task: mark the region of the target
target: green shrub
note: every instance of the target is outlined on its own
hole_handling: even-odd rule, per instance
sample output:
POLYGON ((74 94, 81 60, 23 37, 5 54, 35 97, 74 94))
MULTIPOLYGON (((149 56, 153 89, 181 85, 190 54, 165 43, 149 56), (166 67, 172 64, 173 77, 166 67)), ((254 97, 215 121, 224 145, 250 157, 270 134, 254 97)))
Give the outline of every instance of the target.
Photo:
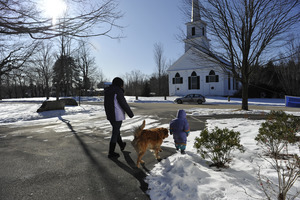
POLYGON ((270 158, 266 159, 277 173, 277 182, 273 181, 266 176, 260 174, 260 169, 258 174, 261 185, 267 199, 273 199, 274 195, 276 195, 278 200, 295 199, 300 194, 298 191, 294 194, 289 194, 289 191, 298 180, 300 172, 300 164, 299 153, 289 154, 289 147, 293 144, 299 142, 299 138, 296 134, 300 129, 300 118, 292 115, 289 115, 282 111, 271 111, 267 118, 266 122, 262 123, 258 134, 255 139, 258 143, 264 150, 267 154, 271 156, 270 158))
POLYGON ((259 133, 255 139, 258 143, 267 153, 276 158, 280 153, 286 146, 288 144, 292 144, 297 143, 298 139, 296 134, 299 129, 300 123, 300 119, 292 115, 289 115, 282 111, 271 111, 267 117, 267 121, 261 124, 261 126, 259 129, 259 133))
POLYGON ((194 146, 197 150, 197 152, 201 155, 203 159, 208 158, 213 162, 213 164, 209 166, 215 166, 219 168, 221 167, 225 167, 225 164, 230 162, 231 160, 231 152, 236 149, 241 150, 239 151, 244 152, 244 148, 240 143, 240 133, 232 130, 229 130, 226 128, 222 130, 217 127, 216 127, 210 132, 206 129, 205 129, 200 133, 200 137, 196 137, 195 141, 194 146))

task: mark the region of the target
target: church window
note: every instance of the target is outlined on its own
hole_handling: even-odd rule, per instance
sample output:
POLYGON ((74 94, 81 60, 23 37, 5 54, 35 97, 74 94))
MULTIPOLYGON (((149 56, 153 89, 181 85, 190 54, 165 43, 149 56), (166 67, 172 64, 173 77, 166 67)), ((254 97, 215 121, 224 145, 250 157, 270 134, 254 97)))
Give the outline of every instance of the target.
POLYGON ((183 82, 183 78, 179 76, 181 75, 178 73, 176 73, 174 78, 173 79, 173 84, 182 84, 183 82))
POLYGON ((215 74, 215 72, 216 71, 212 70, 210 71, 208 76, 206 76, 206 81, 207 83, 212 82, 219 82, 219 76, 215 74))
POLYGON ((192 35, 193 37, 196 33, 195 27, 192 27, 192 35))
POLYGON ((205 34, 205 30, 203 26, 202 28, 202 34, 204 37, 205 34))
POLYGON ((188 76, 189 81, 188 88, 189 86, 189 90, 196 89, 200 89, 200 76, 197 76, 197 74, 194 70, 189 78, 188 76))

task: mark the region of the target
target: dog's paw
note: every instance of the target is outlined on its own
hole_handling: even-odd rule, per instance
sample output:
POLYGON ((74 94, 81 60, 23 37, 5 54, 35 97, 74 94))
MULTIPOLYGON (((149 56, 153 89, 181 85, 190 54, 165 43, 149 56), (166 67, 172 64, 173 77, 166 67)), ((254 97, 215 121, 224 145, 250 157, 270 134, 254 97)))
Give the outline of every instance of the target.
POLYGON ((157 156, 156 158, 159 163, 161 160, 162 160, 160 156, 157 156))

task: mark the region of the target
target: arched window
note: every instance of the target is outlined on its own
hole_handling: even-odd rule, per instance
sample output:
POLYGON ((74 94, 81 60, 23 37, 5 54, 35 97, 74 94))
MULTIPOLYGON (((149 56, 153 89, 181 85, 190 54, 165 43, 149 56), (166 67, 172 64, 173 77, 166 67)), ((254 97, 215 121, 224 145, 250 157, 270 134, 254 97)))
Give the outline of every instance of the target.
POLYGON ((173 84, 182 84, 183 82, 183 78, 179 76, 181 75, 178 73, 176 73, 174 78, 173 79, 173 84))
POLYGON ((210 71, 208 76, 206 76, 206 80, 207 84, 209 82, 219 82, 219 76, 215 74, 215 72, 216 71, 212 70, 210 71))
POLYGON ((189 90, 196 89, 200 89, 200 76, 197 76, 197 74, 194 70, 191 74, 192 75, 188 78, 189 80, 189 86, 188 84, 189 90))
POLYGON ((212 75, 210 76, 214 75, 215 75, 215 74, 214 70, 211 70, 209 73, 209 75, 212 75))

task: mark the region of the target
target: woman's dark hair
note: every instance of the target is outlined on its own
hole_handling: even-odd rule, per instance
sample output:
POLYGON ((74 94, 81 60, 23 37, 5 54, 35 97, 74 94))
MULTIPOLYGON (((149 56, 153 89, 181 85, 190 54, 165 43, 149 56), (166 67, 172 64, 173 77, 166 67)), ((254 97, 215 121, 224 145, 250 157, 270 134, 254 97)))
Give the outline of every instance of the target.
POLYGON ((112 85, 122 87, 124 86, 124 82, 121 78, 117 77, 115 77, 112 82, 112 85))

